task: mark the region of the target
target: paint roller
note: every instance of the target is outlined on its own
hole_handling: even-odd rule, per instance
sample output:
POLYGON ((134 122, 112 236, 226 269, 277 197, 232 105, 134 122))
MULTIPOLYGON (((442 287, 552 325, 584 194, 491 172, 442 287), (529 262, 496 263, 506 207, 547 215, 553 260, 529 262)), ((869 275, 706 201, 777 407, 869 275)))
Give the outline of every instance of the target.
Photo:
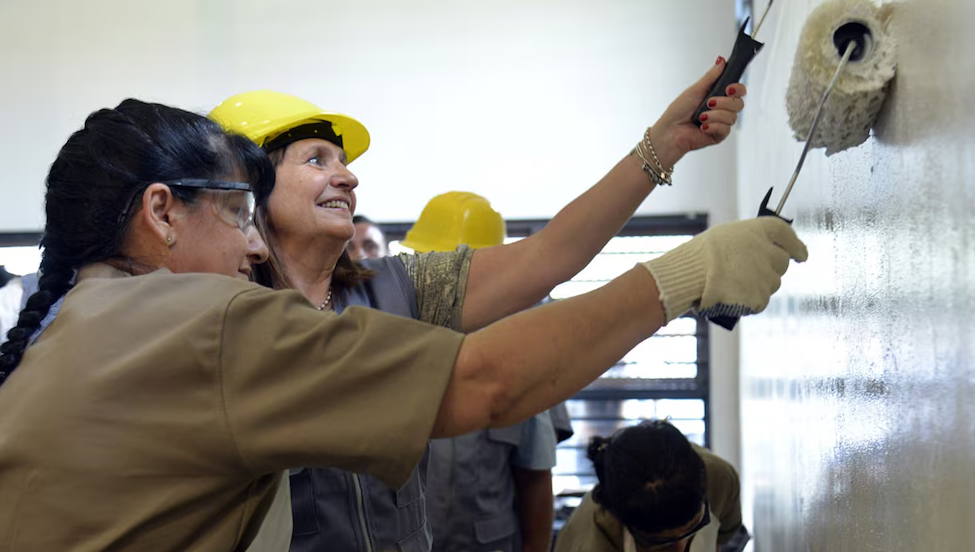
MULTIPOLYGON (((806 141, 791 179, 775 210, 768 207, 773 188, 769 189, 760 205, 758 216, 775 216, 791 224, 791 220, 783 218, 780 213, 797 179, 810 148, 825 148, 827 156, 861 144, 866 141, 880 111, 896 69, 894 40, 887 32, 890 12, 864 0, 834 0, 823 4, 813 11, 803 28, 795 58, 786 99, 789 122, 797 140, 806 141)), ((740 316, 731 314, 708 318, 713 322, 729 330, 734 328, 740 316)), ((734 312, 735 308, 718 305, 718 311, 734 312)))
POLYGON ((770 0, 751 35, 744 32, 751 18, 746 18, 741 27, 731 53, 726 62, 725 67, 692 117, 692 122, 699 127, 703 124, 699 117, 711 108, 706 104, 710 98, 718 96, 726 96, 726 90, 729 85, 739 82, 748 65, 765 45, 756 40, 757 35, 769 12, 774 0, 770 0))

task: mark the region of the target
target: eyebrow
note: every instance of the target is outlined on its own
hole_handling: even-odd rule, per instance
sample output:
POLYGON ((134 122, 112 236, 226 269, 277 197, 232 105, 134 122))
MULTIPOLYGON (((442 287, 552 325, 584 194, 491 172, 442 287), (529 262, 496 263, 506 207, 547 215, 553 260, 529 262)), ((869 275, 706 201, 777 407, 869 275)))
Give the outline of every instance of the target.
MULTIPOLYGON (((308 145, 306 149, 301 150, 301 157, 307 157, 308 155, 313 153, 320 156, 322 153, 326 153, 330 155, 334 155, 334 151, 328 146, 321 144, 315 144, 313 145, 308 145)), ((339 150, 338 158, 343 165, 348 165, 348 159, 344 149, 332 143, 332 145, 339 150)))

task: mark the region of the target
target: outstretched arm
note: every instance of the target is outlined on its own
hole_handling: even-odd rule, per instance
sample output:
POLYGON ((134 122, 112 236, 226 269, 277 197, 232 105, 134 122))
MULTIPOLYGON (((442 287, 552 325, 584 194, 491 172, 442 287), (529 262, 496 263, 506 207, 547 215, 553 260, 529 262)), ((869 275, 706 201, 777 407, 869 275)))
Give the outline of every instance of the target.
MULTIPOLYGON (((476 251, 471 264, 461 325, 465 331, 472 331, 510 314, 534 305, 559 284, 569 279, 583 269, 629 219, 655 186, 642 168, 642 163, 635 155, 627 155, 594 186, 562 209, 539 233, 515 243, 476 251)), ((687 152, 718 143, 727 137, 744 103, 745 87, 740 84, 730 85, 727 97, 714 98, 714 108, 706 113, 708 124, 699 128, 691 122, 692 115, 724 68, 724 60, 720 60, 697 82, 677 98, 650 130, 650 140, 662 166, 670 168, 687 152)))
POLYGON ((489 427, 506 427, 565 400, 584 387, 660 327, 695 306, 704 311, 720 305, 736 305, 745 313, 761 312, 780 285, 780 278, 787 271, 790 259, 805 261, 808 251, 788 224, 774 217, 763 217, 714 227, 660 257, 639 265, 595 291, 521 312, 501 320, 467 336, 461 346, 434 425, 432 437, 450 437, 489 427))

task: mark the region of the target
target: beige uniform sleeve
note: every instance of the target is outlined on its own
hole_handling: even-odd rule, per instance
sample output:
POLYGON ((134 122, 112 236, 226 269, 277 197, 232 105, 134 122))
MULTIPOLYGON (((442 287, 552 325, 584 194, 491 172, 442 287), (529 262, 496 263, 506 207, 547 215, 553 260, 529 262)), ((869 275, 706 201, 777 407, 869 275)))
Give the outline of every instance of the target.
POLYGON ((707 474, 707 493, 712 512, 720 522, 720 529, 718 535, 718 543, 723 544, 729 541, 738 530, 742 523, 739 476, 735 468, 728 462, 705 448, 692 444, 693 447, 703 459, 707 474))
POLYGON ((415 287, 420 316, 419 320, 432 324, 461 331, 461 319, 470 265, 474 251, 465 245, 461 245, 453 252, 434 252, 419 254, 401 254, 397 257, 403 262, 415 287))
POLYGON ((392 488, 402 487, 424 452, 463 337, 452 331, 370 309, 352 306, 339 315, 314 309, 298 293, 252 290, 237 294, 225 311, 219 360, 223 403, 229 430, 245 466, 258 474, 300 466, 333 467, 375 476, 392 488))

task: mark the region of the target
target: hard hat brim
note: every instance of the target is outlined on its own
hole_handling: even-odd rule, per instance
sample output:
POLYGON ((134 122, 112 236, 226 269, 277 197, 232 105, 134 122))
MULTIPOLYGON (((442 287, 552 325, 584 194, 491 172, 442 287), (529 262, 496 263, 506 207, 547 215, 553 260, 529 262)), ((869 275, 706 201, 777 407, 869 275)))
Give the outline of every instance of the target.
POLYGON ((342 114, 330 112, 323 112, 312 116, 303 115, 290 120, 282 121, 278 130, 265 136, 259 145, 263 146, 278 136, 301 125, 316 121, 324 121, 331 124, 336 134, 342 137, 342 146, 349 164, 367 151, 370 145, 370 136, 368 130, 357 120, 342 114))

